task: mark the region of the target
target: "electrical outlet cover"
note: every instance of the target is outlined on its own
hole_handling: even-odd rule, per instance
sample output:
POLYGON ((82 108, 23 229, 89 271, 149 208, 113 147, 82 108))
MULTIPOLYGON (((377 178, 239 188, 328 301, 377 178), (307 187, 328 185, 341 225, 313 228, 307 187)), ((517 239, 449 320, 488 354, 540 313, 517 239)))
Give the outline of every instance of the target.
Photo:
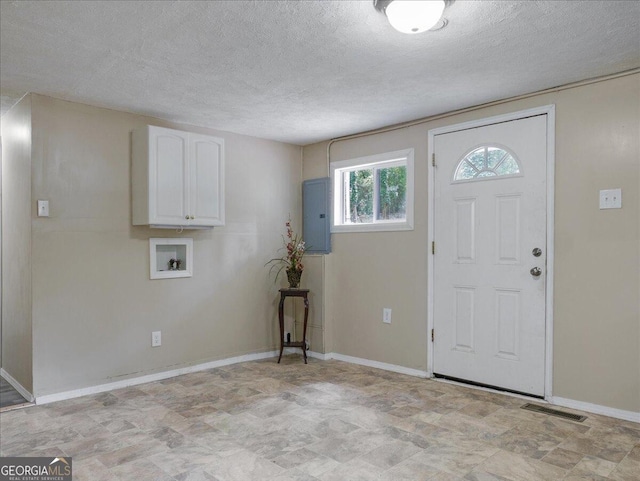
POLYGON ((614 189, 600 190, 599 195, 599 209, 618 209, 622 208, 622 193, 620 188, 614 189))
POLYGON ((49 201, 47 200, 39 200, 37 201, 38 211, 38 217, 49 217, 49 201))

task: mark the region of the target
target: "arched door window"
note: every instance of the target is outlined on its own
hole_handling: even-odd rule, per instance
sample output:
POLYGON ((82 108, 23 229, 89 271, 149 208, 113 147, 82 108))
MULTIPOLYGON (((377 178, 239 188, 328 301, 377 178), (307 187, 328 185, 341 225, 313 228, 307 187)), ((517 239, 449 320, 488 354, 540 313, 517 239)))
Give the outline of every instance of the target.
POLYGON ((464 156, 457 166, 453 181, 488 180, 508 176, 516 176, 521 174, 521 168, 514 154, 500 147, 487 145, 475 149, 464 156))

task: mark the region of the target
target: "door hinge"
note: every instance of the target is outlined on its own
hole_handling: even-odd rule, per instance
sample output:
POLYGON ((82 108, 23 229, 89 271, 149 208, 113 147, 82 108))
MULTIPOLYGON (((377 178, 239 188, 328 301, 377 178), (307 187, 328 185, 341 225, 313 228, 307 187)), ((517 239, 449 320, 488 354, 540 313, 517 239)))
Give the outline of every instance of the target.
POLYGON ((435 167, 436 167, 435 153, 432 153, 432 166, 435 167))
POLYGON ((431 340, 433 343, 435 338, 434 329, 431 329, 431 340))
POLYGON ((433 241, 432 244, 432 253, 434 256, 435 252, 435 241, 433 241))

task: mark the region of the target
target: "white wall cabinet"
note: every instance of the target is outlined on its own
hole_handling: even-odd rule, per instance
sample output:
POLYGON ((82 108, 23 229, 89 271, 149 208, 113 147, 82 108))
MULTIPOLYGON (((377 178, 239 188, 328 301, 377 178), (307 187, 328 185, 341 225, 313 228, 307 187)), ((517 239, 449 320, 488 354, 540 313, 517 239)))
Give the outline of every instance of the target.
POLYGON ((133 225, 147 225, 158 228, 204 228, 224 225, 224 139, 198 134, 153 126, 146 126, 133 132, 132 163, 132 209, 133 225))

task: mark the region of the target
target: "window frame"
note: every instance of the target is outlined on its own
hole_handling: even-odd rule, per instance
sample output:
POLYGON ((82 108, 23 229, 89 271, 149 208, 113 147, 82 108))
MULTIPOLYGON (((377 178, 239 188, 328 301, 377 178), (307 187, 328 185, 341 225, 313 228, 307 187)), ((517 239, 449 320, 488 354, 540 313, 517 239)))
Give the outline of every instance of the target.
POLYGON ((332 196, 332 210, 331 233, 365 232, 404 231, 414 229, 414 148, 409 148, 401 150, 344 160, 331 162, 330 167, 331 184, 333 189, 332 196), (348 193, 345 186, 344 176, 352 171, 368 169, 373 169, 374 180, 373 185, 373 223, 343 223, 345 206, 348 201, 348 193), (405 220, 401 221, 377 219, 379 204, 379 189, 377 171, 383 168, 406 166, 406 201, 405 220))

